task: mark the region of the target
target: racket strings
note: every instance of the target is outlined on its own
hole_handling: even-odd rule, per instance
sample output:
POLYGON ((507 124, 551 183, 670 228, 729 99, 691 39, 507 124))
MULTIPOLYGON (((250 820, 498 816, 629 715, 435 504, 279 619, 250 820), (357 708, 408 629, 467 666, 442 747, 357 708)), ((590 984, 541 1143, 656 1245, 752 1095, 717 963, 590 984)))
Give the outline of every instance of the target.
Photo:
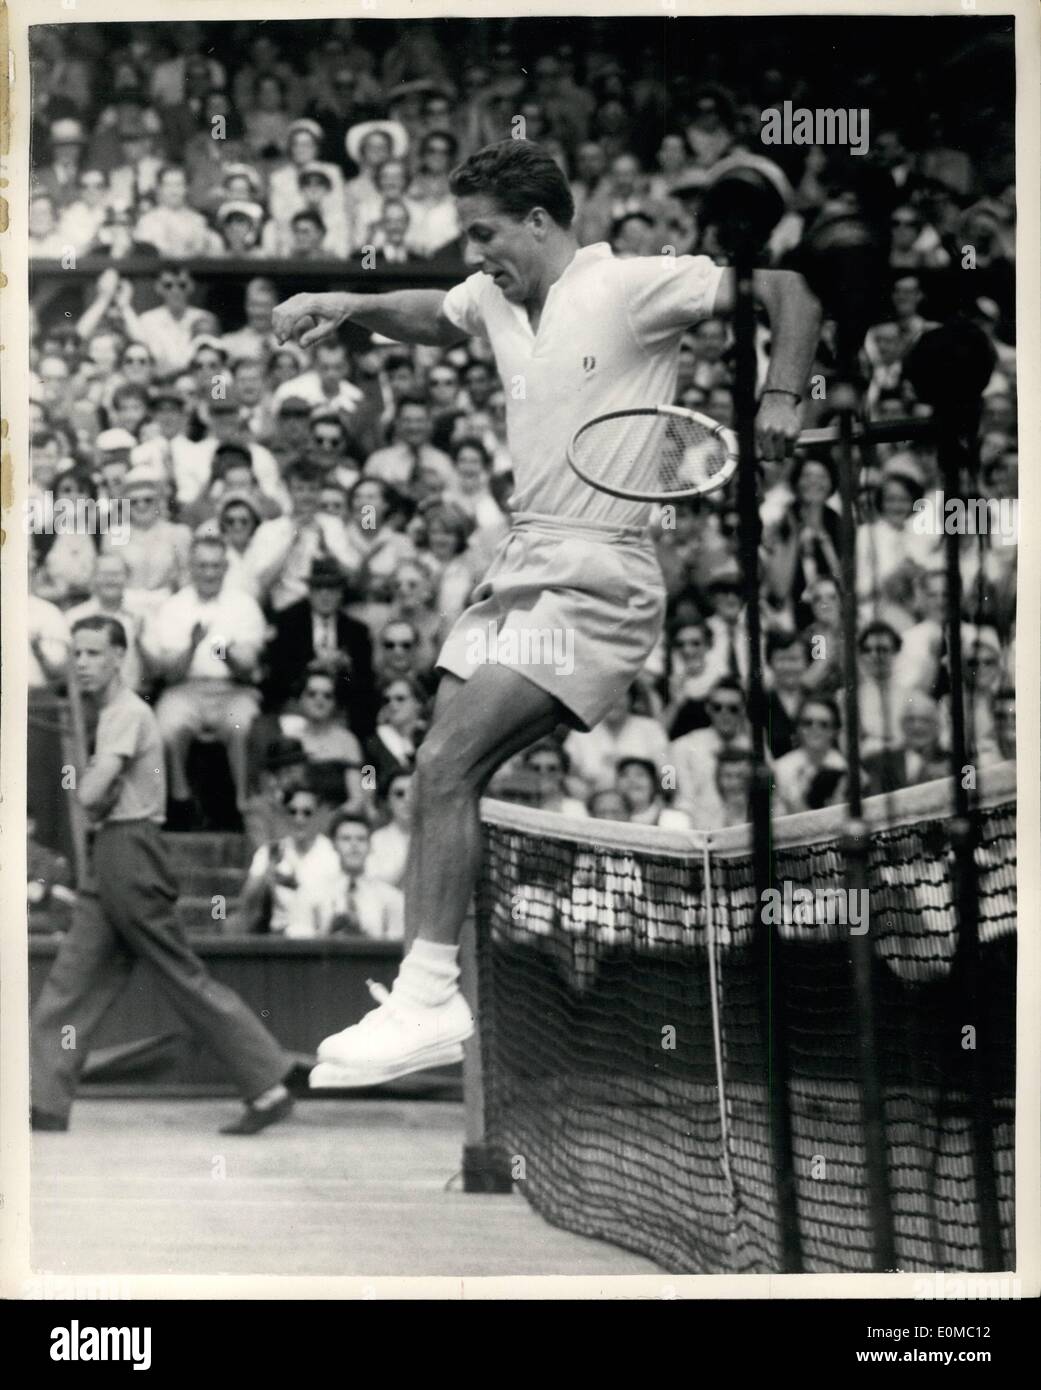
POLYGON ((637 489, 648 494, 664 495, 711 489, 714 479, 728 467, 729 455, 725 440, 712 428, 693 418, 660 414, 602 417, 583 428, 572 443, 573 459, 579 470, 607 487, 637 489))

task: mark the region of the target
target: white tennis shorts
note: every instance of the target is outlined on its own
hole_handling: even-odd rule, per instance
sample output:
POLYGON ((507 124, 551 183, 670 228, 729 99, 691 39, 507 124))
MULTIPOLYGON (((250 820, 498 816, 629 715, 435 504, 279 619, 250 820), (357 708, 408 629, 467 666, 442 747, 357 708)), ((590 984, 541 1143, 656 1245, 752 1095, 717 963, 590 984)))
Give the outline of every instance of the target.
POLYGON ((645 531, 530 513, 517 513, 484 578, 474 592, 474 603, 460 616, 445 641, 436 665, 464 680, 480 665, 497 664, 509 667, 558 699, 581 729, 594 726, 640 672, 658 640, 665 610, 665 589, 657 557, 645 531))

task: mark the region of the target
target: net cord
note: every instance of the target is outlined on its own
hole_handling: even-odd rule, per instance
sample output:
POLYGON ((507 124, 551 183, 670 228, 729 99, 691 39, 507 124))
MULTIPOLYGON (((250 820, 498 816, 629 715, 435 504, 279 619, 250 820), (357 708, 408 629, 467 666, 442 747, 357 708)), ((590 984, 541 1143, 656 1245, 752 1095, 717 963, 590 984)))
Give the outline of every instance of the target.
POLYGON ((728 1104, 722 1048, 722 1035, 712 873, 712 855, 707 843, 702 854, 708 966, 713 1041, 720 1123, 720 1158, 731 1204, 735 1201, 735 1188, 729 1160, 730 1150, 728 1115, 728 1104))

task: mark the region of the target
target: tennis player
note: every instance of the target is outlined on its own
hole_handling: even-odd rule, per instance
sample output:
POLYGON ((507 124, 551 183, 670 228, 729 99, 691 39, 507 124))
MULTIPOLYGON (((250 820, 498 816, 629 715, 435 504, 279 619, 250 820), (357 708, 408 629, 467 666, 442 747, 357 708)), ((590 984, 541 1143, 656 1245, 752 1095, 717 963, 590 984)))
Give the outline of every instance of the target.
MULTIPOLYGON (((535 143, 509 139, 477 151, 450 176, 473 274, 450 290, 414 289, 375 295, 344 293, 298 294, 274 309, 275 334, 310 345, 350 322, 402 342, 451 346, 477 334, 490 342, 505 389, 509 446, 515 480, 510 531, 439 654, 441 677, 431 727, 417 754, 413 831, 405 877, 407 954, 389 995, 357 1024, 321 1042, 311 1086, 363 1086, 460 1059, 474 1020, 459 987, 458 940, 475 884, 480 849, 479 798, 498 766, 563 722, 585 731, 597 723, 637 676, 658 639, 665 606, 664 584, 648 529, 651 507, 596 491, 577 477, 566 461, 567 444, 580 424, 603 412, 673 401, 681 335, 705 317, 728 314, 734 302, 734 274, 702 256, 615 257, 605 243, 579 248, 573 229, 574 204, 568 183, 548 153, 535 143)), ((800 275, 768 270, 755 273, 755 290, 772 323, 771 361, 757 416, 757 444, 765 459, 782 459, 799 433, 800 403, 817 343, 820 308, 800 275)), ((650 457, 626 468, 630 478, 655 471, 650 457)))

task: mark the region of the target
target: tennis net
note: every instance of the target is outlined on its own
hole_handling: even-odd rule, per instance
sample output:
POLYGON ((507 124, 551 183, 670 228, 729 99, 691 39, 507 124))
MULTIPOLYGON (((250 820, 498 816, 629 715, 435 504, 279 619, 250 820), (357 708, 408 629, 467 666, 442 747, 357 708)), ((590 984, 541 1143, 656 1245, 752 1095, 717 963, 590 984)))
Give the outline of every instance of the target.
POLYGON ((771 1148, 770 1105, 788 1105, 798 1240, 806 1272, 869 1271, 873 1244, 850 932, 865 927, 871 947, 875 1048, 897 1264, 901 1270, 981 1270, 978 1129, 969 1069, 974 1045, 985 1086, 1003 1254, 1013 1268, 1016 924, 1015 768, 992 767, 980 792, 978 958, 974 974, 975 1019, 966 1019, 954 885, 951 783, 938 781, 867 801, 867 899, 850 899, 842 839, 845 808, 835 807, 773 821, 774 949, 781 953, 786 1076, 768 1075, 772 1000, 763 988, 763 910, 755 900, 748 826, 703 835, 664 832, 624 823, 582 821, 495 801, 483 806, 484 860, 476 903, 485 1139, 534 1208, 551 1223, 643 1253, 674 1273, 777 1272, 782 1269, 779 1179, 771 1148))

